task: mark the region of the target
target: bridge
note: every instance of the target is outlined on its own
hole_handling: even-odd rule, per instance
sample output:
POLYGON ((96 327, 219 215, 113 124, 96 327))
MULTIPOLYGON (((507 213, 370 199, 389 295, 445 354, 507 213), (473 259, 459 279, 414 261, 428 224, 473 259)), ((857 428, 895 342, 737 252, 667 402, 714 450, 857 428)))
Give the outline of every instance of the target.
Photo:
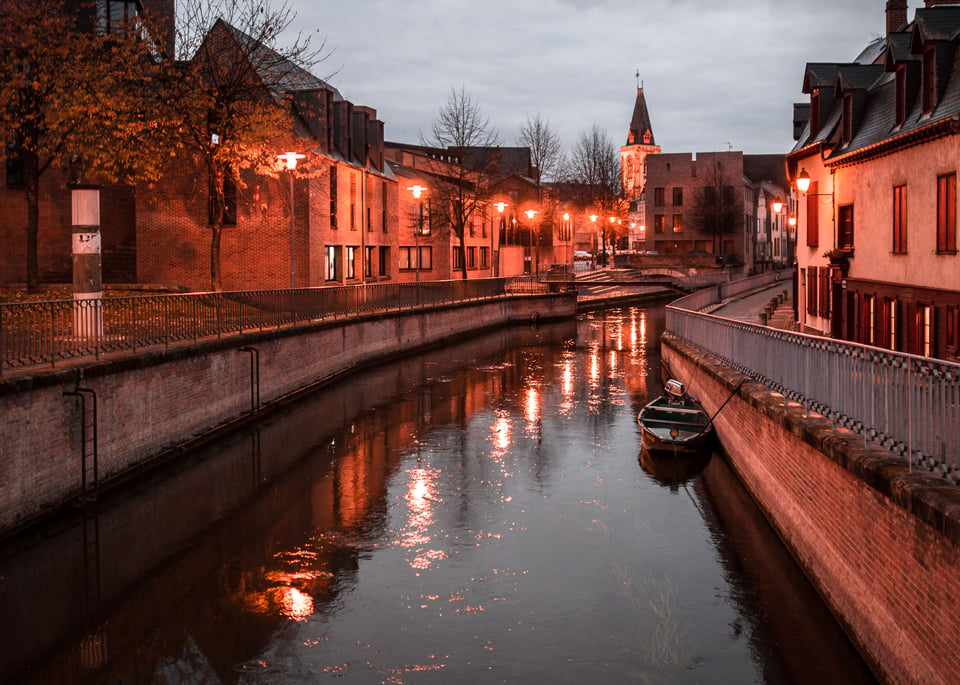
POLYGON ((614 287, 637 286, 658 286, 686 293, 728 282, 730 278, 728 272, 719 272, 697 273, 696 269, 681 267, 660 266, 643 268, 606 268, 577 274, 572 278, 569 272, 561 271, 549 273, 544 280, 551 281, 564 281, 576 287, 581 293, 599 286, 614 287))

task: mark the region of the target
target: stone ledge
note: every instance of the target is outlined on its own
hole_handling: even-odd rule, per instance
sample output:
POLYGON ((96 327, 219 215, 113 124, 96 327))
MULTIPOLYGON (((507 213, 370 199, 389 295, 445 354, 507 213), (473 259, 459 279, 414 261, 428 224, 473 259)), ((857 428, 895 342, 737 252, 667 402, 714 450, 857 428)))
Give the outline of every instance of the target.
POLYGON ((693 360, 698 367, 711 374, 732 393, 735 389, 740 398, 766 417, 784 428, 856 477, 860 481, 942 535, 956 546, 960 546, 960 487, 932 473, 916 468, 911 469, 907 459, 876 445, 864 446, 863 438, 852 431, 834 427, 829 419, 814 413, 807 415, 802 406, 795 402, 784 403, 783 396, 758 383, 673 336, 665 333, 660 342, 693 360))

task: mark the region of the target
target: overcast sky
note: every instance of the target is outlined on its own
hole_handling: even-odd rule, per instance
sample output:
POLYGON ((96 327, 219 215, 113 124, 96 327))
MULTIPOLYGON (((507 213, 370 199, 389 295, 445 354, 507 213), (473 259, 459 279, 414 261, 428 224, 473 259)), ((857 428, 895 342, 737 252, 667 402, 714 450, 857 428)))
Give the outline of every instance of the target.
MULTIPOLYGON (((498 131, 503 145, 515 145, 523 122, 538 111, 559 135, 566 151, 596 122, 617 146, 625 144, 640 72, 656 142, 666 152, 691 152, 735 149, 750 153, 785 153, 792 144, 792 104, 808 99, 800 92, 806 62, 851 61, 869 41, 885 33, 885 0, 503 0, 355 0, 291 0, 298 28, 312 36, 312 47, 324 40, 331 55, 312 71, 326 79, 353 103, 373 107, 384 124, 386 140, 417 144, 454 88, 463 87, 498 131)), ((909 0, 909 19, 922 1, 909 0)))

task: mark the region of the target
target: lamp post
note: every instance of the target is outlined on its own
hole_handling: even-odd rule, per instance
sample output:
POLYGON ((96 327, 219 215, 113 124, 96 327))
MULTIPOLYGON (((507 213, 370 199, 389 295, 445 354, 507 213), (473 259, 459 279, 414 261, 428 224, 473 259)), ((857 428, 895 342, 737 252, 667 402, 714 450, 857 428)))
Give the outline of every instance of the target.
POLYGON ((565 239, 565 270, 569 263, 569 251, 572 234, 572 227, 570 224, 570 216, 569 212, 565 212, 563 216, 564 221, 565 239))
POLYGON ((597 247, 597 239, 596 222, 599 216, 595 214, 592 214, 588 216, 592 223, 593 252, 594 256, 594 264, 596 263, 597 247))
MULTIPOLYGON (((537 213, 537 210, 529 209, 524 212, 529 222, 528 228, 531 244, 533 240, 533 220, 537 213)), ((536 263, 536 275, 538 281, 539 279, 539 241, 538 239, 536 249, 537 258, 536 263)))
POLYGON ((413 196, 418 202, 418 209, 417 224, 414 229, 416 254, 415 263, 415 282, 419 284, 419 273, 421 264, 420 255, 419 237, 422 233, 423 229, 423 202, 422 195, 427 188, 418 184, 416 184, 407 188, 412 192, 413 196))
POLYGON ((495 276, 499 278, 500 272, 500 257, 503 244, 506 238, 506 227, 503 215, 505 208, 509 206, 509 204, 500 200, 494 205, 497 209, 499 215, 499 219, 498 232, 499 230, 498 242, 499 248, 496 255, 496 267, 495 276))
POLYGON ((295 289, 295 225, 294 192, 294 174, 299 160, 305 158, 305 155, 295 152, 287 152, 276 156, 278 159, 285 162, 286 169, 290 172, 290 246, 290 286, 291 290, 295 289))

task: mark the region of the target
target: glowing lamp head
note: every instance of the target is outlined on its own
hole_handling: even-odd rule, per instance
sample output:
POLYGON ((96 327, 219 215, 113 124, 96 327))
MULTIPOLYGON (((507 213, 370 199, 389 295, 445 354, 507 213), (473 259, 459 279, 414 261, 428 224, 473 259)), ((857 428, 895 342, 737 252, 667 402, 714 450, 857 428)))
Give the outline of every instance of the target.
POLYGON ((529 209, 524 212, 528 219, 532 220, 537 213, 537 211, 532 209, 529 209))
POLYGON ((796 185, 799 191, 803 193, 807 192, 810 186, 811 180, 809 175, 804 168, 799 173, 796 179, 796 185))
POLYGON ((502 214, 503 213, 505 208, 509 206, 509 204, 501 201, 502 202, 498 202, 493 205, 497 208, 498 212, 502 214))
POLYGON ((286 169, 291 170, 295 170, 297 166, 298 161, 305 158, 306 155, 295 152, 287 152, 276 156, 277 158, 285 163, 286 169))
POLYGON ((407 188, 411 190, 415 199, 420 199, 424 192, 427 188, 418 184, 416 184, 407 188))
POLYGON ((772 202, 771 206, 774 213, 778 214, 782 211, 784 204, 782 200, 777 196, 772 202))
POLYGON ((598 219, 598 215, 594 214, 590 214, 592 215, 589 215, 589 220, 590 218, 591 222, 596 223, 597 219, 598 219))
POLYGON ((568 212, 565 212, 563 216, 564 221, 566 222, 570 220, 570 216, 568 212))

